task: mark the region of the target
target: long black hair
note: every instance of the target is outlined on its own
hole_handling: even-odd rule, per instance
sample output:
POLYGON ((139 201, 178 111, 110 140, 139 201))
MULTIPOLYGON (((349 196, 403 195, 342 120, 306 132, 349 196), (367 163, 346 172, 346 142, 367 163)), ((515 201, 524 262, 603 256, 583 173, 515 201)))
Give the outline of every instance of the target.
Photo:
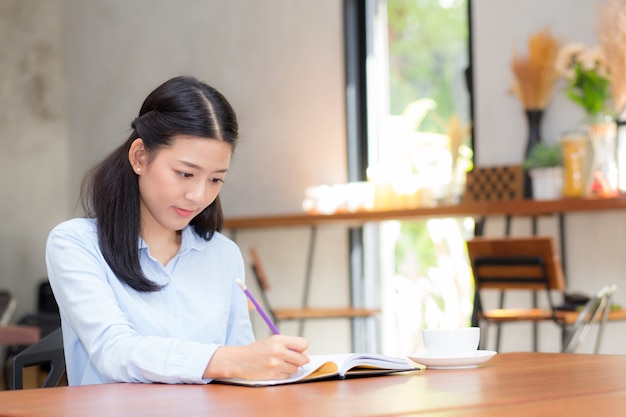
MULTIPOLYGON (((160 149, 171 145, 173 136, 184 135, 204 137, 210 140, 222 140, 230 144, 234 152, 238 139, 238 124, 235 112, 223 95, 212 87, 190 76, 181 76, 170 79, 158 87, 145 99, 138 116, 131 124, 132 131, 127 141, 96 165, 83 180, 81 191, 81 200, 88 217, 94 217, 97 222, 99 245, 105 259, 117 277, 135 290, 145 292, 158 290, 162 288, 145 277, 140 266, 138 245, 140 234, 140 201, 137 175, 133 171, 128 158, 129 149, 135 139, 141 138, 150 159, 160 149)), ((210 240, 216 231, 221 231, 223 224, 223 214, 219 197, 189 223, 203 239, 210 240)))

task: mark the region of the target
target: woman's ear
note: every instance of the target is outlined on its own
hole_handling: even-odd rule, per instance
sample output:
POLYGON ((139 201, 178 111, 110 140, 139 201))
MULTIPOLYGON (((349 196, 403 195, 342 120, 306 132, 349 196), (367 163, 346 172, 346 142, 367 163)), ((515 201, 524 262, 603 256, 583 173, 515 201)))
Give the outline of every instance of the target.
POLYGON ((129 150, 128 154, 129 162, 134 172, 138 175, 140 175, 145 164, 147 155, 142 138, 136 138, 132 143, 129 150))

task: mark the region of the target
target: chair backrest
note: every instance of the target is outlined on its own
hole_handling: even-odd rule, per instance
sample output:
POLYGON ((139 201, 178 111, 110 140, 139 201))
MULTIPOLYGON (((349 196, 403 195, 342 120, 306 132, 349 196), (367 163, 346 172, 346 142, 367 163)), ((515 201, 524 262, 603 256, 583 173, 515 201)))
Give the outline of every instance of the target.
POLYGON ((252 260, 252 267, 255 277, 260 288, 264 291, 269 291, 270 287, 265 271, 257 251, 254 247, 249 249, 252 260))
POLYGON ((252 262, 251 265, 252 271, 255 278, 258 286, 260 290, 260 295, 263 303, 272 317, 273 320, 276 320, 276 318, 269 300, 267 293, 270 289, 270 285, 264 268, 260 259, 260 256, 255 248, 251 247, 249 250, 251 257, 252 262))
POLYGON ((467 247, 477 289, 523 289, 535 291, 540 290, 565 290, 565 284, 560 257, 556 249, 554 239, 550 237, 530 236, 532 237, 477 238, 467 241, 467 247))
POLYGON ((17 303, 15 299, 9 291, 4 290, 0 290, 0 326, 5 326, 10 323, 16 308, 17 303))
POLYGON ((38 307, 37 311, 40 313, 52 313, 59 314, 59 308, 55 298, 50 284, 47 278, 40 282, 38 289, 38 293, 37 298, 38 307))
POLYGON ((60 327, 33 345, 25 349, 13 357, 13 390, 23 389, 23 372, 25 368, 32 366, 45 366, 49 367, 49 372, 41 388, 53 387, 58 385, 65 371, 65 362, 62 332, 60 327))
POLYGON ((565 339, 562 351, 565 353, 574 353, 578 351, 586 339, 593 323, 598 323, 600 327, 597 336, 595 353, 598 352, 604 326, 607 320, 609 309, 610 311, 612 297, 616 290, 616 285, 612 284, 604 287, 593 297, 589 300, 579 314, 575 322, 569 329, 565 339))

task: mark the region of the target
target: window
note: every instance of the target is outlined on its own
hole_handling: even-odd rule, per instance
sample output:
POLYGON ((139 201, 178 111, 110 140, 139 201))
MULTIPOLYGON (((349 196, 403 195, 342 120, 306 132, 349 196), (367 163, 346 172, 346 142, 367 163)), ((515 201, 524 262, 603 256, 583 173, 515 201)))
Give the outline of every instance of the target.
MULTIPOLYGON (((377 187, 376 206, 380 208, 400 208, 456 202, 463 188, 465 172, 472 167, 471 100, 468 86, 470 50, 469 7, 468 0, 366 0, 359 16, 363 19, 361 73, 365 107, 360 108, 355 117, 364 116, 365 124, 359 125, 361 142, 351 140, 351 149, 366 153, 365 174, 377 187)), ((471 274, 466 260, 465 239, 473 233, 472 219, 433 219, 420 222, 386 222, 379 226, 368 226, 363 235, 365 266, 364 270, 366 293, 383 293, 382 352, 389 354, 406 354, 421 348, 420 328, 468 324, 471 316, 473 293, 471 274)), ((364 161, 355 156, 352 161, 364 161)))

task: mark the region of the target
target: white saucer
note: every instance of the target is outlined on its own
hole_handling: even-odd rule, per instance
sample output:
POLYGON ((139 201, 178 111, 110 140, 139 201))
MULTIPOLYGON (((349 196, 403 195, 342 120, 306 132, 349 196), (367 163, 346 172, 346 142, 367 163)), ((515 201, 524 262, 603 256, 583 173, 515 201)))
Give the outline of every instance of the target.
POLYGON ((485 362, 493 357, 497 352, 494 351, 478 350, 474 354, 463 357, 443 357, 431 356, 424 352, 417 353, 409 355, 408 358, 417 363, 424 365, 429 369, 459 369, 474 368, 478 366, 478 364, 485 362))

